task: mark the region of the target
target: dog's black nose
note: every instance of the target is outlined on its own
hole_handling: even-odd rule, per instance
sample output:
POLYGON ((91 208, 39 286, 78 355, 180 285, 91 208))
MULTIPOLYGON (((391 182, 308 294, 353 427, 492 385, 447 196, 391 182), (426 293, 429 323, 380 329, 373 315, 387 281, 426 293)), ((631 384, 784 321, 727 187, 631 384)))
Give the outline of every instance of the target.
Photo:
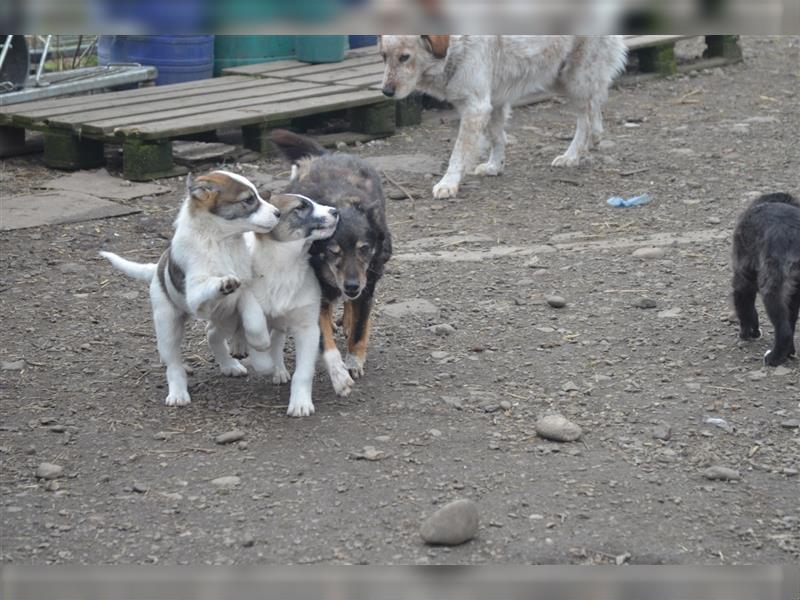
POLYGON ((392 86, 386 85, 388 86, 383 87, 382 92, 385 96, 389 97, 393 97, 395 94, 395 88, 392 86))
POLYGON ((359 285, 358 281, 354 280, 346 280, 344 283, 344 289, 345 293, 349 296, 354 296, 358 294, 359 290, 359 285))
POLYGON ((274 213, 276 218, 280 220, 281 214, 279 210, 275 210, 274 213))

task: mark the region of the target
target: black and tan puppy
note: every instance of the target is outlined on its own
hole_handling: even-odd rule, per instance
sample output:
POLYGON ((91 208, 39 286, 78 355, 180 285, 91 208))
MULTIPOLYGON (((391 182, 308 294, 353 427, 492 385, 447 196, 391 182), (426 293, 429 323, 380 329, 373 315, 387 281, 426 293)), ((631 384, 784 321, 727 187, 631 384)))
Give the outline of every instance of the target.
POLYGON ((736 225, 733 241, 733 301, 740 325, 740 338, 745 339, 755 339, 761 336, 755 304, 756 294, 760 293, 767 313, 775 331, 774 347, 764 355, 764 363, 771 366, 781 365, 788 357, 796 355, 794 339, 800 306, 800 202, 787 193, 774 193, 762 196, 754 201, 743 214, 736 225))
POLYGON ((315 242, 311 249, 311 261, 322 288, 322 302, 320 320, 323 356, 337 394, 346 395, 351 391, 353 380, 363 376, 370 328, 370 318, 375 288, 392 253, 392 243, 385 216, 385 204, 381 181, 376 170, 359 157, 343 153, 329 153, 313 140, 285 130, 274 130, 271 140, 293 164, 291 182, 286 191, 311 197, 321 204, 336 207, 340 217, 336 231, 330 239, 315 242), (344 299, 343 327, 347 337, 347 354, 344 361, 336 345, 333 332, 333 310, 340 296, 344 299), (343 364, 352 378, 343 382, 338 375, 343 364))

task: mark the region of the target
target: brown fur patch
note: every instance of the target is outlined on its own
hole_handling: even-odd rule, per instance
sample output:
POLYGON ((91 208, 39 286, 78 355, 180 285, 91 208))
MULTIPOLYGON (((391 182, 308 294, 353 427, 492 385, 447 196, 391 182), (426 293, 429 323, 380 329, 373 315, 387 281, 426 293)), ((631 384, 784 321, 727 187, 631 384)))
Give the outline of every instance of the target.
POLYGON ((360 339, 356 340, 356 329, 359 325, 353 317, 352 324, 348 334, 348 352, 362 360, 362 364, 366 359, 366 352, 370 333, 371 325, 370 315, 367 313, 365 320, 361 325, 362 330, 360 339))
POLYGON ((231 178, 222 173, 213 172, 205 175, 199 176, 192 181, 190 186, 191 202, 190 207, 192 211, 201 210, 214 213, 219 211, 220 207, 225 204, 231 204, 239 202, 242 194, 253 192, 250 188, 242 183, 231 178))
POLYGON ((336 342, 334 337, 333 324, 333 305, 329 303, 323 303, 321 309, 319 322, 321 333, 321 341, 323 351, 331 350, 336 348, 336 342))
POLYGON ((423 35, 422 37, 426 42, 426 46, 435 58, 441 59, 446 57, 450 42, 450 35, 423 35))

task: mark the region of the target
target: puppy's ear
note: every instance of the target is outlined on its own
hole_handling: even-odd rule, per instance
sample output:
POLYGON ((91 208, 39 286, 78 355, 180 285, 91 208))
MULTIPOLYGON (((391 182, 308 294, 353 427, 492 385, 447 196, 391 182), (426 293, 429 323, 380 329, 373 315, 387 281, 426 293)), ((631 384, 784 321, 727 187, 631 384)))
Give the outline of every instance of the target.
POLYGON ((217 186, 211 181, 202 176, 192 179, 187 175, 187 194, 193 199, 201 201, 208 201, 212 195, 219 191, 218 190, 217 186))
POLYGON ((260 195, 263 200, 267 201, 271 198, 272 194, 272 191, 268 189, 263 189, 265 190, 258 190, 259 195, 260 195))
POLYGON ((450 40, 450 35, 422 35, 421 38, 427 50, 437 59, 442 59, 446 57, 449 48, 450 40))

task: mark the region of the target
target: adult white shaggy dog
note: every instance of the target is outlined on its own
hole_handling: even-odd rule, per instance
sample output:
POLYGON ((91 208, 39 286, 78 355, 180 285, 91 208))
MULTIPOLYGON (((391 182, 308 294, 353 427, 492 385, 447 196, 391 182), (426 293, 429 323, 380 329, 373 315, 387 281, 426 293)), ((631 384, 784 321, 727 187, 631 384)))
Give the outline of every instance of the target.
POLYGON ((187 385, 186 369, 180 356, 186 317, 191 316, 208 321, 207 336, 210 348, 224 375, 232 376, 247 375, 247 368, 231 356, 225 340, 237 329, 240 313, 249 344, 265 349, 269 347, 270 340, 264 315, 248 288, 253 276, 251 260, 243 234, 247 232, 270 232, 279 222, 280 213, 274 206, 263 199, 250 181, 239 175, 225 171, 216 171, 192 180, 187 176, 187 193, 175 223, 175 232, 169 248, 163 253, 158 263, 135 263, 110 252, 100 252, 114 266, 128 276, 150 282, 150 295, 159 354, 166 368, 169 391, 165 403, 169 406, 187 405, 191 401, 187 385))
MULTIPOLYGON (((271 333, 271 345, 268 352, 255 348, 248 342, 251 364, 257 374, 272 376, 274 383, 286 383, 291 379, 284 363, 284 346, 288 333, 294 337, 296 358, 287 415, 298 417, 307 416, 315 412, 312 397, 312 385, 320 341, 321 288, 310 262, 309 249, 314 241, 329 238, 335 233, 339 218, 337 208, 320 205, 305 196, 297 194, 272 195, 271 201, 280 210, 281 216, 279 224, 267 234, 246 234, 255 276, 252 293, 267 317, 271 333)), ((243 355, 244 341, 240 330, 230 344, 235 354, 243 355)))
POLYGON ((491 176, 503 173, 506 139, 504 127, 514 101, 534 92, 552 91, 565 94, 571 101, 578 113, 575 135, 567 151, 552 162, 553 166, 576 167, 602 135, 602 108, 607 98, 610 84, 625 65, 627 50, 621 36, 555 36, 385 35, 380 38, 380 51, 384 59, 383 94, 400 99, 417 90, 453 104, 462 116, 459 131, 446 173, 433 189, 435 199, 456 196, 465 170, 473 164, 483 135, 487 138, 491 149, 488 161, 476 167, 475 174, 491 176))

